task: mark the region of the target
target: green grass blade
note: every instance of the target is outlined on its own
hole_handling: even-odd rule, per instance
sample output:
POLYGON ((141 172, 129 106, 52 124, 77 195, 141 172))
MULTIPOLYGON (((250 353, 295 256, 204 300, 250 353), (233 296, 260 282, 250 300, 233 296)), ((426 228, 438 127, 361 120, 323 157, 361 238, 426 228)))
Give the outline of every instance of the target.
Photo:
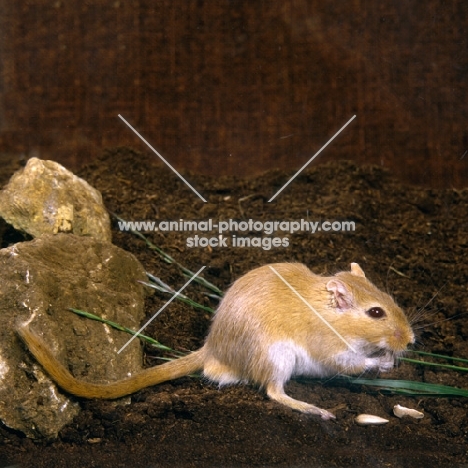
MULTIPOLYGON (((183 294, 179 293, 175 298, 195 308, 203 310, 208 312, 212 314, 215 312, 212 308, 205 306, 194 301, 183 294)), ((157 284, 140 281, 140 283, 144 285, 157 290, 163 293, 171 294, 173 296, 177 293, 172 289, 166 289, 166 288, 157 284)))
POLYGON ((435 367, 448 369, 463 372, 468 372, 468 368, 459 366, 444 364, 430 362, 421 360, 401 357, 399 357, 398 360, 411 363, 416 364, 435 367))
POLYGON ((379 387, 387 391, 400 394, 419 396, 459 396, 468 397, 468 390, 443 385, 421 382, 400 380, 380 379, 371 379, 353 378, 346 378, 350 383, 364 385, 379 387))
POLYGON ((467 363, 468 365, 468 359, 460 358, 444 355, 432 353, 421 351, 416 351, 412 350, 411 353, 414 353, 420 355, 425 356, 442 359, 454 361, 467 363))
MULTIPOLYGON (((198 276, 193 280, 197 282, 201 285, 210 290, 214 293, 220 297, 222 297, 223 293, 222 291, 213 284, 202 277, 198 276)), ((182 266, 181 264, 177 263, 178 267, 179 266, 186 277, 190 278, 194 276, 194 273, 190 270, 182 266)))
MULTIPOLYGON (((120 325, 115 322, 105 319, 91 313, 77 309, 73 308, 69 308, 70 311, 76 314, 86 318, 104 323, 110 326, 115 329, 128 333, 132 335, 137 335, 137 332, 130 329, 126 327, 120 325)), ((146 335, 138 334, 138 338, 162 350, 178 354, 183 354, 176 351, 171 348, 164 345, 160 343, 156 340, 146 335)))
MULTIPOLYGON (((148 283, 142 283, 155 289, 174 295, 178 293, 170 286, 163 282, 160 278, 155 276, 150 273, 146 272, 147 275, 154 284, 148 283)), ((211 308, 198 303, 182 293, 177 294, 177 298, 188 304, 192 305, 193 307, 201 309, 209 312, 214 314, 214 309, 211 308)))

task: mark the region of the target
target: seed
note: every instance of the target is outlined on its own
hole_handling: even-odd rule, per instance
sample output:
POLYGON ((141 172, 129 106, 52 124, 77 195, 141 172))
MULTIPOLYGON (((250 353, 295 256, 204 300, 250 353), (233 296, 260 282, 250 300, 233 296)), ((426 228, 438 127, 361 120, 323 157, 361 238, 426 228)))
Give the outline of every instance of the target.
POLYGON ((409 416, 416 419, 420 419, 424 418, 424 413, 418 411, 414 409, 407 408, 400 405, 395 405, 393 409, 394 415, 400 418, 401 418, 405 416, 409 416))
POLYGON ((378 416, 367 414, 359 414, 355 419, 356 423, 363 426, 368 425, 381 425, 385 424, 389 422, 389 420, 382 418, 378 416))
POLYGON ((86 441, 90 444, 96 444, 101 442, 103 440, 100 438, 91 438, 86 441))

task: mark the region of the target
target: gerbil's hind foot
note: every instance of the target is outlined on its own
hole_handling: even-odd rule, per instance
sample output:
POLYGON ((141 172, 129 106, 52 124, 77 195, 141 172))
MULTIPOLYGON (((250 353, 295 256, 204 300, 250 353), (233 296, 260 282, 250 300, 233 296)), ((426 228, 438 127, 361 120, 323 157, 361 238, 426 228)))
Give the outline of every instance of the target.
POLYGON ((285 394, 282 384, 281 386, 276 384, 271 383, 267 385, 266 392, 270 399, 289 407, 294 410, 299 411, 303 413, 312 414, 320 416, 324 420, 335 419, 335 415, 328 411, 315 406, 311 404, 294 399, 285 394))

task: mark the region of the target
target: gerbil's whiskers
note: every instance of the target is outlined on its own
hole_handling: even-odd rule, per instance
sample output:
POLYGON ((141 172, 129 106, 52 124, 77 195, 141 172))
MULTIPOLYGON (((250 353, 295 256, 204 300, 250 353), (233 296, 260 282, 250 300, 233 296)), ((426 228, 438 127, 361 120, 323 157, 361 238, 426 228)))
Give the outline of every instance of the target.
POLYGON ((427 302, 422 308, 420 308, 418 312, 421 311, 422 311, 438 296, 441 291, 445 286, 447 283, 447 282, 443 284, 439 289, 427 302))
POLYGON ((464 313, 457 314, 451 317, 449 317, 426 324, 422 325, 418 327, 412 327, 417 330, 422 329, 438 324, 448 321, 450 321, 460 317, 468 314, 468 312, 462 312, 464 313))
MULTIPOLYGON (((424 309, 430 304, 446 285, 447 281, 427 302, 424 306, 415 311, 411 318, 411 324, 413 325, 413 329, 418 330, 426 328, 432 326, 461 317, 467 314, 467 312, 460 313, 452 316, 453 317, 448 317, 428 323, 415 327, 414 324, 422 321, 428 315, 428 311, 424 309)), ((435 313, 439 311, 439 309, 435 309, 430 315, 435 315, 435 313)))
MULTIPOLYGON (((418 308, 413 312, 408 314, 409 316, 410 324, 414 327, 415 324, 422 321, 427 316, 429 311, 427 310, 426 310, 428 306, 437 296, 445 286, 448 283, 444 283, 441 288, 439 288, 437 292, 424 304, 424 306, 418 308)), ((430 312, 431 314, 435 314, 438 310, 439 309, 434 309, 434 312, 430 312)))

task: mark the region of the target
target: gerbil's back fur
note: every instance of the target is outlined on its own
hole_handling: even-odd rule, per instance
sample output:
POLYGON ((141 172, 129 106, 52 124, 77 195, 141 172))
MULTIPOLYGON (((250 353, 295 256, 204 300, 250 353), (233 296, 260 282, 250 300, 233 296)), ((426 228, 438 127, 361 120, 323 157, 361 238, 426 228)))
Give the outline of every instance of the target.
POLYGON ((81 397, 113 399, 133 393, 143 388, 202 370, 205 377, 221 385, 243 382, 250 382, 263 387, 271 398, 296 410, 319 415, 324 419, 333 418, 333 414, 308 403, 295 400, 285 394, 284 385, 294 375, 324 376, 338 374, 356 374, 372 369, 385 371, 393 367, 395 356, 403 352, 409 344, 414 342, 414 335, 404 314, 391 298, 368 281, 358 264, 352 263, 350 272, 342 272, 332 277, 320 277, 301 264, 280 263, 260 267, 239 278, 226 293, 218 308, 204 346, 199 350, 186 356, 146 370, 132 377, 109 384, 94 384, 78 380, 59 362, 43 341, 26 326, 19 327, 18 332, 32 353, 58 385, 68 392, 81 397))

